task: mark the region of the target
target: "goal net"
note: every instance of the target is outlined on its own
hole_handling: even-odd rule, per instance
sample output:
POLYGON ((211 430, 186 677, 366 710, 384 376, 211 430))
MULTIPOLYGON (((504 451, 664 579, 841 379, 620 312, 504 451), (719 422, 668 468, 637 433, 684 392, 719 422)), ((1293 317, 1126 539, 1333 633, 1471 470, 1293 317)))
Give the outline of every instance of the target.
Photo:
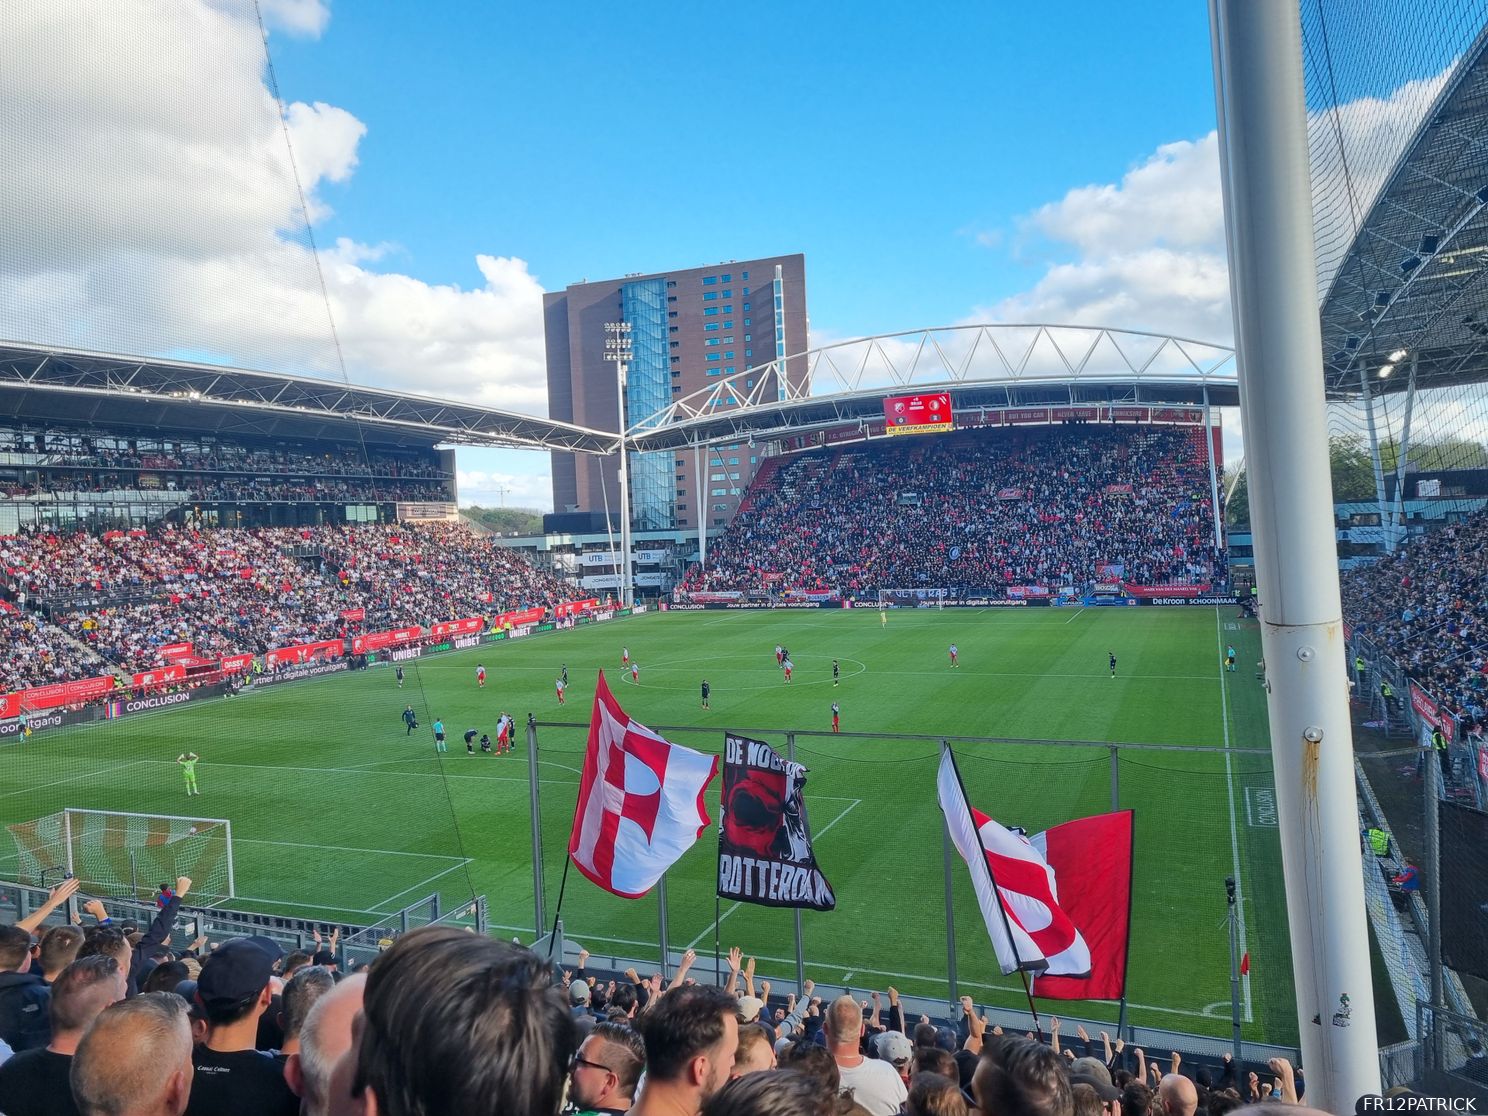
POLYGON ((145 898, 163 883, 173 884, 179 875, 192 878, 192 898, 208 902, 235 896, 231 824, 229 820, 70 808, 32 820, 6 826, 15 846, 17 882, 36 886, 53 885, 68 872, 78 878, 82 892, 98 896, 145 898))

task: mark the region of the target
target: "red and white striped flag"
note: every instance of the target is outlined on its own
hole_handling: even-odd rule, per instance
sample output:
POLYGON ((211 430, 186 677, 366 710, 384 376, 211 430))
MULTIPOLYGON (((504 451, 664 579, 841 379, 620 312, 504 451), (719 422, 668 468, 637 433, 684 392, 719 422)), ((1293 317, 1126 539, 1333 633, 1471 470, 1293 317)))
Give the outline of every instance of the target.
POLYGON ((718 758, 675 745, 628 717, 610 691, 600 671, 569 851, 574 867, 601 888, 626 898, 642 898, 711 824, 703 796, 717 771, 718 758))
POLYGON ((1103 998, 1123 986, 1130 897, 1130 811, 1066 824, 1030 839, 1003 826, 969 805, 950 751, 947 747, 942 754, 938 780, 939 799, 952 841, 969 869, 982 915, 1004 975, 1020 969, 1036 973, 1035 995, 1068 999, 1068 992, 1047 978, 1073 978, 1090 998, 1103 998), (1070 844, 1073 852, 1059 858, 1070 866, 1059 873, 1081 874, 1081 883, 1094 886, 1093 876, 1080 870, 1081 848, 1093 852, 1087 841, 1063 841, 1063 829, 1101 839, 1107 827, 1087 825, 1109 818, 1117 821, 1109 852, 1124 863, 1125 871, 1112 871, 1109 860, 1100 861, 1112 887, 1099 889, 1113 916, 1109 925, 1102 923, 1095 941, 1087 941, 1088 926, 1077 925, 1059 899, 1060 880, 1050 862, 1070 844), (1116 830, 1126 833, 1124 845, 1116 830))

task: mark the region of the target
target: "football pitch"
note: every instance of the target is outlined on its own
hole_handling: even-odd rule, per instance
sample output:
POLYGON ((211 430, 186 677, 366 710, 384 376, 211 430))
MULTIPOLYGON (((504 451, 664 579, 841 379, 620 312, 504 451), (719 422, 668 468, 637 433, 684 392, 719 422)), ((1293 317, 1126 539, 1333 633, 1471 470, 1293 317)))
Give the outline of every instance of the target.
MULTIPOLYGON (((882 627, 877 610, 748 611, 654 614, 412 661, 401 691, 387 665, 74 728, 51 729, 0 750, 0 824, 32 819, 68 807, 231 819, 239 908, 357 923, 366 912, 390 913, 437 890, 451 904, 483 892, 498 932, 533 936, 531 813, 524 722, 537 714, 546 912, 555 910, 598 669, 630 715, 694 749, 721 752, 725 728, 767 740, 784 754, 787 730, 796 732, 797 757, 811 769, 806 793, 819 863, 839 897, 834 913, 802 912, 807 975, 824 983, 944 998, 948 958, 942 832, 935 787, 939 736, 977 738, 953 742, 971 802, 1000 821, 1032 831, 1112 807, 1113 770, 1120 807, 1135 809, 1136 852, 1128 994, 1134 1024, 1217 1035, 1229 1033, 1229 952, 1224 877, 1238 877, 1250 974, 1244 984, 1247 1040, 1290 1043, 1297 1037, 1270 758, 1263 693, 1255 677, 1259 632, 1230 608, 896 610, 882 627), (463 730, 492 732, 502 709, 519 723, 515 750, 507 756, 465 755, 463 730), (175 756, 198 751, 201 796, 187 799, 175 756), (797 668, 788 687, 774 661, 775 644, 788 646, 797 668), (450 751, 437 755, 428 729, 437 716, 445 722, 450 751), (566 663, 571 683, 566 707, 557 707, 553 682, 566 663), (619 670, 622 644, 641 667, 638 686, 619 670), (421 728, 408 736, 400 715, 406 703, 416 708, 421 728), (829 736, 831 702, 842 704, 842 736, 829 736), (1223 646, 1237 647, 1239 670, 1222 669, 1223 646), (701 679, 712 683, 711 711, 699 708, 701 679), (490 672, 485 690, 476 687, 477 662, 490 672), (952 670, 946 648, 955 642, 962 665, 952 670), (855 733, 922 736, 878 740, 855 733)), ((695 948, 711 970, 716 912, 723 950, 738 943, 781 988, 795 974, 792 912, 730 903, 715 911, 716 838, 707 832, 667 876, 670 948, 695 948)), ((656 958, 658 899, 619 900, 570 872, 561 910, 568 937, 600 955, 656 958)), ((983 1003, 1015 1008, 1024 1000, 1020 981, 1000 976, 963 867, 957 863, 952 891, 960 989, 983 1003)), ((1115 1020, 1114 1005, 1043 1005, 1044 1011, 1115 1020)), ((0 877, 14 868, 16 852, 0 841, 0 877)), ((716 821, 719 781, 708 801, 716 821)))

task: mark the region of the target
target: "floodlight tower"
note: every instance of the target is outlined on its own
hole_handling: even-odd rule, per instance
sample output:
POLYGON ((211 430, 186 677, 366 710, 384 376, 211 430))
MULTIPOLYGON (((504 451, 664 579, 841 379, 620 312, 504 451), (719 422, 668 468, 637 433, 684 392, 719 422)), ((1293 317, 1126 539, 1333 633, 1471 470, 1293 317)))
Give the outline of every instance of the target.
POLYGON ((619 498, 621 517, 621 539, 617 567, 620 578, 620 598, 622 606, 628 607, 634 604, 630 565, 630 537, 631 525, 627 454, 627 436, 626 391, 627 369, 632 353, 631 323, 626 321, 605 323, 604 328, 606 334, 604 359, 616 364, 617 378, 619 478, 619 498))

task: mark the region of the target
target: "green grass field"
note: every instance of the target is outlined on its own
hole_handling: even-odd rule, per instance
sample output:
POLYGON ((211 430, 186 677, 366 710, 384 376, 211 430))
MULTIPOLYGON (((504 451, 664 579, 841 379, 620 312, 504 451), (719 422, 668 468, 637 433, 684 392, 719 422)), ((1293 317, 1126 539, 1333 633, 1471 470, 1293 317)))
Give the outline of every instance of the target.
MULTIPOLYGON (((1223 878, 1239 875, 1252 973, 1246 986, 1250 1040, 1292 1042, 1296 1031, 1269 756, 1242 750, 1268 748, 1263 694, 1254 677, 1259 633, 1227 608, 894 611, 884 629, 875 610, 653 614, 409 663, 401 692, 388 666, 251 692, 237 697, 38 735, 0 750, 0 821, 11 823, 70 807, 227 817, 233 825, 239 907, 357 922, 360 911, 389 912, 437 890, 453 904, 475 891, 489 896, 492 921, 505 932, 532 935, 533 909, 528 768, 523 736, 511 756, 466 756, 460 735, 469 726, 493 732, 499 710, 549 723, 539 729, 543 847, 548 917, 556 903, 596 674, 602 667, 628 713, 683 744, 717 753, 728 727, 786 746, 786 730, 796 730, 798 757, 811 768, 808 796, 819 861, 839 895, 835 913, 803 913, 808 975, 825 982, 943 997, 947 959, 941 824, 935 793, 935 739, 861 739, 854 732, 1002 738, 956 745, 971 801, 1001 821, 1034 829, 1111 807, 1111 750, 1036 741, 1111 742, 1170 746, 1118 751, 1119 805, 1135 808, 1137 852, 1129 990, 1133 1022, 1183 1031, 1227 1034, 1229 969, 1223 878), (187 747, 200 753, 201 797, 187 799, 173 758, 187 747), (794 684, 783 686, 772 649, 785 643, 797 664, 794 684), (427 729, 437 715, 447 724, 451 751, 437 756, 427 729), (571 681, 568 705, 557 708, 552 682, 566 661, 571 681), (639 687, 619 674, 622 643, 642 667, 639 687), (408 738, 399 717, 405 702, 415 705, 423 728, 408 738), (1237 645, 1241 670, 1226 674, 1219 663, 1223 642, 1237 645), (842 703, 843 736, 828 736, 832 700, 842 703), (713 683, 712 711, 699 709, 700 678, 713 683), (945 649, 957 642, 963 666, 952 671, 945 649), (474 682, 477 661, 491 673, 484 692, 474 682), (1119 655, 1119 677, 1108 676, 1106 651, 1119 655), (841 687, 831 686, 831 658, 842 662, 841 687)), ((568 936, 600 954, 654 958, 659 927, 656 896, 629 902, 605 894, 570 872, 562 910, 568 936)), ((707 834, 668 875, 669 944, 713 954, 715 841, 707 834)), ((1022 986, 998 973, 963 868, 957 866, 953 905, 961 987, 986 1003, 1017 1006, 1022 986)), ((794 973, 792 912, 725 904, 721 945, 740 944, 779 978, 794 973)), ((1083 1010, 1115 1021, 1111 1004, 1083 1010)))

